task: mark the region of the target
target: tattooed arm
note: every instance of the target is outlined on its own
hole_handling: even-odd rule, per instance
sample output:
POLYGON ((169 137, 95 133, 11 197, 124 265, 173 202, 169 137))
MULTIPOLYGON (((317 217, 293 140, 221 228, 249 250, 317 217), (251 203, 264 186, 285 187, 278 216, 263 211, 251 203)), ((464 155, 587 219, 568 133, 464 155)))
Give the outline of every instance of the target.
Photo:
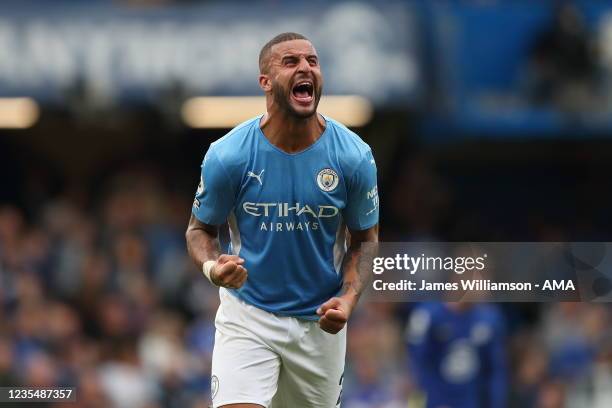
POLYGON ((350 245, 344 259, 343 270, 343 285, 341 293, 338 297, 333 297, 318 308, 317 313, 320 317, 319 324, 322 329, 332 334, 336 334, 344 327, 350 316, 368 282, 370 275, 366 270, 360 271, 358 267, 359 259, 361 255, 361 244, 365 242, 378 242, 378 225, 373 226, 375 227, 360 231, 350 231, 350 245))

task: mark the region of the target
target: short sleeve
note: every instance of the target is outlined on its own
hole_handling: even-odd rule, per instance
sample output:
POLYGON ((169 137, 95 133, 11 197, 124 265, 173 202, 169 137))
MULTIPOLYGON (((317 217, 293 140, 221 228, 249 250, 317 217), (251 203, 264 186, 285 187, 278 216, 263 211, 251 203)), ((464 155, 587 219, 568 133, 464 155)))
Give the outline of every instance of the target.
POLYGON ((235 196, 231 179, 212 148, 210 148, 204 158, 201 169, 200 181, 196 193, 192 208, 192 213, 197 219, 206 224, 213 225, 219 225, 225 223, 228 216, 234 205, 235 196))
POLYGON ((377 174, 375 161, 371 152, 372 151, 368 151, 355 170, 349 181, 347 191, 347 204, 344 212, 344 216, 347 226, 352 230, 364 230, 372 227, 378 223, 379 213, 379 201, 377 185, 377 174))

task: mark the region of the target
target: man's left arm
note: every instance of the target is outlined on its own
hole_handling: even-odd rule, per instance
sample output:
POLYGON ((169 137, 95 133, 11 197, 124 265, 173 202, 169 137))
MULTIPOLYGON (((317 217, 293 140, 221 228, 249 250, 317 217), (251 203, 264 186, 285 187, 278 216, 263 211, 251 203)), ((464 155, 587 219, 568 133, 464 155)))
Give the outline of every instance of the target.
POLYGON ((349 247, 343 261, 343 286, 339 295, 328 300, 317 309, 317 313, 320 317, 319 322, 321 328, 330 333, 335 334, 343 328, 348 320, 362 292, 366 286, 369 275, 366 271, 360 271, 358 267, 360 257, 362 253, 362 243, 369 242, 374 243, 378 242, 379 201, 378 195, 376 163, 369 148, 361 157, 347 183, 347 204, 343 211, 342 215, 350 233, 349 247))
POLYGON ((366 270, 359 270, 358 266, 360 257, 362 252, 362 243, 369 242, 374 243, 378 242, 378 224, 365 230, 349 230, 350 234, 350 245, 344 259, 343 266, 343 286, 340 295, 330 299, 318 308, 317 313, 320 317, 319 322, 320 327, 325 331, 334 334, 338 333, 344 327, 357 303, 368 282, 370 275, 366 270))

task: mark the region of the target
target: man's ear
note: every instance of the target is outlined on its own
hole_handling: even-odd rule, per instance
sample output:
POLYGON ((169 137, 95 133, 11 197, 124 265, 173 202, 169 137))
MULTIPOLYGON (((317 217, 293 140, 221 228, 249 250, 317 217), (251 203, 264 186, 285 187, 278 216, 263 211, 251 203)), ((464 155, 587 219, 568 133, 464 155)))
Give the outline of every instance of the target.
POLYGON ((258 79, 260 88, 266 93, 271 91, 272 90, 272 86, 271 81, 268 75, 264 74, 260 74, 258 79))

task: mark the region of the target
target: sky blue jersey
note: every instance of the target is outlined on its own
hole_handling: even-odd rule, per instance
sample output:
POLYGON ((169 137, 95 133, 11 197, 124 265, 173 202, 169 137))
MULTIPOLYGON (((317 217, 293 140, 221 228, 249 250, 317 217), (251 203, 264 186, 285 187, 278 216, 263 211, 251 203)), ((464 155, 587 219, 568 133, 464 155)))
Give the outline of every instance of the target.
POLYGON ((336 121, 327 118, 325 131, 314 144, 299 153, 289 154, 272 145, 259 127, 261 115, 238 126, 216 142, 212 143, 203 160, 200 182, 192 208, 193 215, 204 224, 219 225, 228 222, 231 241, 228 252, 244 258, 249 278, 240 289, 230 291, 245 302, 272 313, 309 319, 317 319, 315 311, 323 303, 340 292, 342 281, 342 263, 346 250, 346 227, 352 230, 364 230, 378 224, 379 205, 375 163, 369 146, 354 133, 336 121))

